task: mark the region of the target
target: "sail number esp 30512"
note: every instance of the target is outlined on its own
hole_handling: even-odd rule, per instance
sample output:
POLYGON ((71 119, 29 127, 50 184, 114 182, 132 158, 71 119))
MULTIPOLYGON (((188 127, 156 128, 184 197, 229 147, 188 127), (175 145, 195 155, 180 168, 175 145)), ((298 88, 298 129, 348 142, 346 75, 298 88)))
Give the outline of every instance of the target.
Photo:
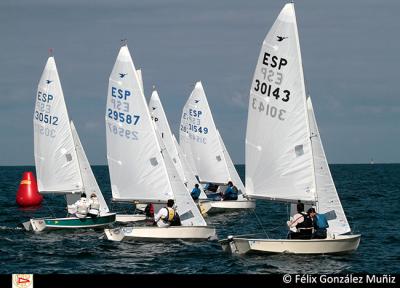
MULTIPOLYGON (((52 105, 54 100, 54 96, 50 94, 42 92, 43 91, 38 91, 36 101, 36 107, 34 115, 36 131, 42 135, 47 136, 53 138, 56 136, 56 130, 54 129, 59 123, 59 117, 52 114, 52 105)), ((48 80, 47 85, 53 82, 48 80)))

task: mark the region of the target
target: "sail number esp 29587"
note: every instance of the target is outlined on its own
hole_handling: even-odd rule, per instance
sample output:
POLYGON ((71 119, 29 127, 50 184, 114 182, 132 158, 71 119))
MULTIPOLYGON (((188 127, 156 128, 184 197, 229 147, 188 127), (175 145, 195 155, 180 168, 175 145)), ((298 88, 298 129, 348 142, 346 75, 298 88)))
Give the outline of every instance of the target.
POLYGON ((140 115, 135 115, 130 112, 130 108, 129 97, 133 94, 128 90, 119 89, 115 87, 111 87, 111 97, 106 116, 108 120, 113 120, 119 124, 119 126, 111 122, 107 121, 109 130, 111 132, 114 134, 124 138, 134 140, 138 140, 138 132, 131 129, 127 129, 128 127, 137 125, 140 121, 140 115), (129 126, 124 129, 121 124, 126 124, 129 126))

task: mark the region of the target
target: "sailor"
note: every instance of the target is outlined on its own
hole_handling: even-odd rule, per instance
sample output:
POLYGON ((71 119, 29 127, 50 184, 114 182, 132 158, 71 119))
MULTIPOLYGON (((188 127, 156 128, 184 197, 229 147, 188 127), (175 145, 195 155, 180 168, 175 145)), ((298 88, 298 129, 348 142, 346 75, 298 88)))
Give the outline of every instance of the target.
POLYGON ((151 203, 150 203, 146 205, 144 212, 146 216, 146 218, 151 219, 155 218, 154 217, 154 205, 151 203))
POLYGON ((199 188, 199 184, 196 183, 194 188, 193 189, 191 193, 191 195, 193 199, 194 200, 198 200, 199 197, 201 192, 199 188))
POLYGON ((89 210, 88 214, 92 217, 96 217, 99 216, 100 212, 100 204, 98 200, 97 195, 94 193, 92 193, 90 197, 89 204, 89 210))
POLYGON ((329 226, 326 216, 323 214, 316 213, 315 208, 310 208, 311 212, 311 217, 313 218, 314 228, 314 232, 312 236, 313 239, 326 239, 327 237, 327 229, 329 226))
POLYGON ((89 203, 86 197, 86 195, 84 192, 81 194, 81 198, 77 201, 75 203, 77 211, 75 215, 79 218, 84 218, 86 217, 88 213, 89 203))
POLYGON ((180 218, 178 214, 173 207, 174 207, 174 201, 173 199, 169 199, 167 203, 167 207, 164 207, 159 210, 159 212, 155 215, 154 220, 158 227, 181 226, 180 218))
POLYGON ((290 221, 287 221, 287 224, 290 229, 288 236, 288 239, 310 239, 312 235, 313 222, 310 213, 305 213, 304 210, 304 204, 299 201, 298 200, 297 207, 297 212, 292 218, 290 221))
POLYGON ((224 193, 221 195, 222 197, 221 201, 222 200, 237 200, 238 198, 238 191, 237 187, 233 185, 232 181, 229 181, 228 184, 228 186, 224 193))

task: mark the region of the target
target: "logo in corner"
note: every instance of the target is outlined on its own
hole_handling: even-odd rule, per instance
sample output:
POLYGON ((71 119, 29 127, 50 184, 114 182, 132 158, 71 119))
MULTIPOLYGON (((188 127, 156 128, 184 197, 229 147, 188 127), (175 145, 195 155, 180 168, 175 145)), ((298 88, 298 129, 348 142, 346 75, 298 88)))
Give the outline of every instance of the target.
POLYGON ((124 78, 127 74, 128 73, 119 73, 120 78, 124 78))
POLYGON ((282 42, 283 40, 289 38, 287 37, 281 36, 277 36, 277 40, 278 42, 282 42))
POLYGON ((12 287, 15 288, 33 288, 33 274, 13 274, 12 277, 12 287))

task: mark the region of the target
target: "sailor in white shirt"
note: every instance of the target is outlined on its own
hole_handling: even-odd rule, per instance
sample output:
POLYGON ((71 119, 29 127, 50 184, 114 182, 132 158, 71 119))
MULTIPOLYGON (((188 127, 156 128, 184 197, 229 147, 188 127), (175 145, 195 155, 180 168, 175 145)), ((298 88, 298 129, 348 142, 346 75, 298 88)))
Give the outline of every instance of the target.
POLYGON ((156 215, 155 214, 154 220, 157 224, 158 227, 169 227, 177 216, 176 213, 175 209, 173 209, 174 201, 175 200, 169 199, 167 203, 167 207, 164 207, 160 209, 156 215))
POLYGON ((89 202, 89 210, 88 214, 93 217, 95 217, 99 216, 100 212, 100 204, 98 200, 97 195, 94 193, 92 193, 89 202))
POLYGON ((79 218, 84 218, 87 216, 89 208, 89 202, 87 198, 86 199, 86 195, 84 192, 81 194, 81 198, 75 203, 77 211, 75 215, 79 218))

